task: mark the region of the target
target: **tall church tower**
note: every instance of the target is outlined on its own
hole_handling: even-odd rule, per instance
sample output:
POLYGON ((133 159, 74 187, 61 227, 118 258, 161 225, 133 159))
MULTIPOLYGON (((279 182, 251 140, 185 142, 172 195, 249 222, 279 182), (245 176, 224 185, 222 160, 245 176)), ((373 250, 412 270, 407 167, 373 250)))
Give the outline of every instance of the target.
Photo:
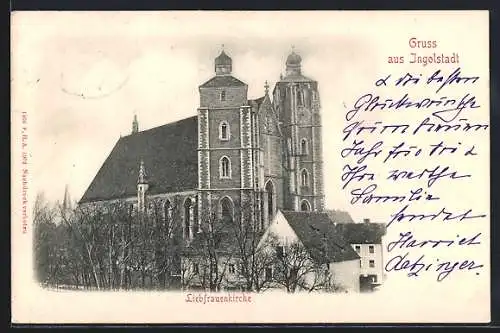
POLYGON ((235 220, 241 221, 247 213, 249 220, 254 218, 255 208, 255 167, 254 152, 256 148, 255 135, 255 115, 247 99, 248 85, 232 76, 232 60, 223 50, 214 62, 215 76, 199 87, 200 103, 198 110, 198 201, 199 221, 200 225, 206 221, 235 220))
POLYGON ((301 57, 293 51, 286 59, 286 73, 276 84, 273 95, 273 103, 281 124, 283 151, 283 172, 284 182, 283 195, 284 209, 299 211, 322 211, 324 206, 323 158, 322 147, 322 130, 319 95, 317 82, 302 75, 301 68, 301 57))

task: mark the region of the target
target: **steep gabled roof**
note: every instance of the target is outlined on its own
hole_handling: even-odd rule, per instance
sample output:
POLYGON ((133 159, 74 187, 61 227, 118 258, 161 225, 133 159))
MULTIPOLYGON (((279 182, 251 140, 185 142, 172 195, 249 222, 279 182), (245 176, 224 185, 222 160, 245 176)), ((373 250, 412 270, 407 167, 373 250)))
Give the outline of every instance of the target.
POLYGON ((382 238, 386 233, 386 225, 383 223, 369 223, 357 223, 337 224, 335 227, 338 233, 342 235, 343 238, 351 244, 382 244, 382 238))
POLYGON ((308 212, 282 211, 283 215, 301 242, 309 252, 311 256, 316 262, 320 263, 343 262, 341 261, 355 260, 361 258, 353 249, 337 232, 335 226, 326 213, 322 212, 308 212))
POLYGON ((148 193, 153 194, 184 191, 196 189, 198 185, 197 154, 198 137, 197 128, 197 115, 175 122, 133 134, 120 138, 81 199, 80 203, 92 201, 116 199, 133 196, 137 194, 137 183, 140 164, 143 160, 149 186, 148 193))
POLYGON ((246 84, 238 79, 230 75, 217 75, 207 81, 201 85, 200 84, 200 88, 222 87, 232 87, 245 86, 246 84))

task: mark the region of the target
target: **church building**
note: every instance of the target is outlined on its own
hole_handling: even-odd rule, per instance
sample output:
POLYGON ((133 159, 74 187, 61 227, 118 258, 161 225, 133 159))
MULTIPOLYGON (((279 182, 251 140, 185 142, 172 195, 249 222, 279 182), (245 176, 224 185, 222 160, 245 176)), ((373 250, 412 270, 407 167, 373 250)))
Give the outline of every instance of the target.
POLYGON ((322 143, 322 132, 318 83, 302 74, 301 57, 292 50, 286 60, 286 70, 271 92, 266 81, 263 97, 255 99, 248 99, 248 84, 232 75, 233 61, 223 50, 214 61, 214 76, 199 86, 199 107, 195 116, 143 131, 139 130, 138 120, 134 117, 131 134, 120 138, 81 199, 79 204, 107 202, 118 200, 127 201, 141 212, 151 203, 162 208, 165 219, 181 223, 183 239, 190 240, 201 230, 202 223, 211 219, 229 219, 233 221, 250 221, 259 229, 264 230, 272 220, 278 210, 295 211, 324 211, 322 143))
MULTIPOLYGON (((138 121, 134 116, 131 134, 119 139, 81 199, 79 205, 126 202, 131 212, 138 212, 137 217, 149 212, 159 217, 166 230, 175 230, 174 243, 181 244, 181 249, 173 254, 175 263, 170 273, 172 277, 179 277, 184 289, 185 273, 190 271, 202 285, 201 267, 197 260, 209 251, 203 245, 215 225, 250 226, 255 240, 275 232, 280 239, 286 239, 287 232, 304 245, 318 263, 335 270, 334 276, 343 277, 342 284, 355 292, 383 281, 382 271, 381 238, 385 233, 385 227, 368 224, 354 224, 348 213, 325 210, 322 144, 322 129, 318 83, 302 74, 301 57, 293 51, 286 58, 286 70, 270 92, 267 81, 264 86, 264 95, 256 99, 248 99, 248 84, 232 75, 234 62, 223 50, 214 61, 214 76, 199 86, 199 105, 197 115, 140 132, 138 121), (326 235, 336 241, 325 245, 326 235), (366 253, 360 250, 362 246, 370 250, 366 253)), ((226 287, 241 284, 241 274, 236 271, 239 259, 233 255, 238 251, 234 233, 218 233, 220 258, 225 258, 228 269, 226 287)))

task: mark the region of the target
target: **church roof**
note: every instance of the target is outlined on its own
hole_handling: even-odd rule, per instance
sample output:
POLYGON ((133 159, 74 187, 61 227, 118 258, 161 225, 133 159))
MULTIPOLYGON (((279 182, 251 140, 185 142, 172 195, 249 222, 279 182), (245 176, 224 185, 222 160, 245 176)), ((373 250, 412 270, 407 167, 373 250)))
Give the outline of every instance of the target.
POLYGON ((222 87, 230 87, 245 86, 246 84, 238 79, 230 75, 217 75, 212 78, 201 85, 200 88, 222 87))
POLYGON ((219 56, 215 58, 215 64, 216 66, 221 65, 230 65, 232 64, 232 60, 223 50, 219 56))
POLYGON ((85 202, 114 199, 136 196, 137 190, 137 183, 141 159, 148 177, 149 188, 147 193, 152 194, 186 191, 196 189, 198 185, 197 152, 198 139, 197 128, 197 115, 179 121, 136 133, 120 138, 79 202, 85 202))
POLYGON ((288 56, 286 62, 287 65, 300 65, 300 64, 302 60, 301 56, 296 53, 293 50, 292 53, 289 55, 288 56))
POLYGON ((355 260, 361 258, 353 249, 338 233, 334 225, 330 219, 327 213, 321 212, 310 212, 282 211, 283 215, 301 242, 306 248, 313 259, 319 263, 325 263, 338 262, 350 260, 355 260))

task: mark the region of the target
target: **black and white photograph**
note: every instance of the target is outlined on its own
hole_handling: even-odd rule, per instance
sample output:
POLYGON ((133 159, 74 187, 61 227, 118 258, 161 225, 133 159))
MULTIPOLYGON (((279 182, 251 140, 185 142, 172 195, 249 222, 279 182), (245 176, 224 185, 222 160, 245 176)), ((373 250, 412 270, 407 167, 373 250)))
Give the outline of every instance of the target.
POLYGON ((45 12, 13 12, 11 45, 12 129, 12 321, 35 323, 99 323, 402 322, 489 322, 490 272, 488 11, 442 11, 192 12, 45 12))

